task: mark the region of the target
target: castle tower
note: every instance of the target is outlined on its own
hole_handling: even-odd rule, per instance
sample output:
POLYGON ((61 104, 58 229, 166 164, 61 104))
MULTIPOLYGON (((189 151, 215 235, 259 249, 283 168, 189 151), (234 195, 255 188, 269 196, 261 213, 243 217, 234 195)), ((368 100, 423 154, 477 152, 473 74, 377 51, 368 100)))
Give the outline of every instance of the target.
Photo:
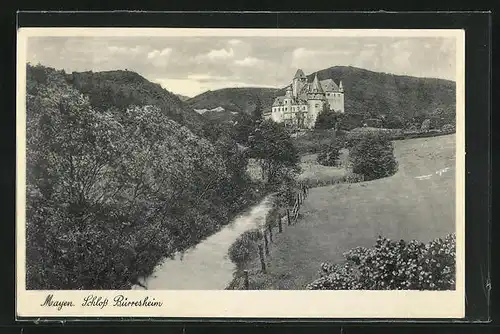
POLYGON ((308 121, 306 125, 310 128, 314 126, 317 116, 322 109, 326 99, 325 94, 318 79, 316 74, 315 77, 309 88, 307 95, 308 113, 308 121))
POLYGON ((343 85, 341 80, 340 79, 339 86, 339 90, 340 92, 338 104, 339 106, 339 111, 342 113, 344 113, 345 109, 344 108, 344 90, 343 85))
POLYGON ((293 96, 296 100, 298 97, 300 92, 307 82, 307 78, 304 73, 301 69, 298 69, 292 81, 292 90, 293 96))

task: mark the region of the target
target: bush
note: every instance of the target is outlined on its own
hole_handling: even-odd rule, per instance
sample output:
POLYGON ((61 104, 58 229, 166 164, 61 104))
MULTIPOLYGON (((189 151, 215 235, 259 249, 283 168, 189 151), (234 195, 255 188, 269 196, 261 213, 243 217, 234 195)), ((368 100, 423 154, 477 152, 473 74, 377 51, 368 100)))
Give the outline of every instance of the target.
POLYGON ((444 132, 450 132, 455 130, 455 126, 454 126, 451 124, 446 124, 440 129, 444 132))
POLYGON ((393 175, 397 171, 398 165, 394 155, 394 151, 392 143, 387 136, 379 133, 365 133, 356 138, 351 138, 348 140, 349 152, 349 159, 353 173, 364 175, 365 180, 372 180, 393 175))
POLYGON ((317 158, 317 162, 322 165, 327 166, 336 166, 339 164, 340 152, 341 148, 342 148, 338 141, 335 141, 334 143, 327 145, 323 146, 323 147, 319 153, 317 158))
POLYGON ((254 258, 257 253, 258 249, 258 241, 262 240, 263 236, 261 231, 257 229, 253 229, 243 233, 231 246, 228 251, 230 259, 234 263, 239 267, 246 263, 248 261, 254 258))
POLYGON ((450 234, 443 239, 439 238, 426 244, 415 241, 392 241, 386 238, 379 237, 374 248, 357 247, 345 253, 346 262, 342 264, 336 264, 332 265, 325 263, 321 266, 322 272, 320 278, 309 284, 306 288, 314 290, 455 290, 455 234, 450 234))

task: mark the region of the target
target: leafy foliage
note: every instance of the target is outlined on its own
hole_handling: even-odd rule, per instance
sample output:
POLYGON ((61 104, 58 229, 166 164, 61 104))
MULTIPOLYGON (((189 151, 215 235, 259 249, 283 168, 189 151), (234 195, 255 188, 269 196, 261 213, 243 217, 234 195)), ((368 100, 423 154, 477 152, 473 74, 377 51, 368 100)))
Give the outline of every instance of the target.
POLYGON ((315 129, 333 129, 336 127, 337 121, 337 113, 330 111, 326 105, 327 104, 325 104, 316 119, 315 125, 315 129))
POLYGON ((450 234, 445 237, 434 240, 426 244, 413 240, 408 242, 402 241, 395 241, 385 238, 379 237, 374 248, 357 247, 345 253, 346 263, 331 265, 325 262, 321 267, 322 271, 321 277, 308 285, 307 289, 318 290, 455 290, 455 255, 456 241, 455 234, 450 234))
POLYGON ((347 144, 349 148, 349 160, 353 173, 363 175, 366 181, 393 175, 398 170, 398 164, 395 158, 393 145, 386 135, 376 132, 361 133, 354 137, 347 137, 347 144))
POLYGON ((287 176, 298 172, 299 155, 297 150, 294 145, 289 134, 282 124, 279 124, 269 120, 258 122, 256 127, 249 139, 249 151, 252 158, 259 159, 263 177, 266 183, 270 185, 279 183, 281 179, 287 176))
POLYGON ((324 146, 322 150, 319 153, 317 157, 317 162, 322 165, 327 166, 337 166, 339 163, 340 153, 340 149, 341 151, 342 147, 339 143, 339 141, 336 141, 331 144, 324 146))
POLYGON ((65 73, 39 67, 28 67, 27 98, 27 247, 27 289, 126 289, 140 277, 149 275, 162 258, 184 250, 218 229, 245 206, 246 200, 254 195, 251 187, 245 187, 247 180, 240 167, 246 163, 235 143, 222 136, 215 143, 198 136, 169 118, 156 106, 132 106, 96 110, 88 98, 66 83, 65 73))
POLYGON ((258 229, 253 229, 243 233, 230 247, 228 253, 231 260, 234 263, 238 266, 241 266, 248 261, 252 259, 256 256, 258 248, 258 243, 262 240, 263 236, 262 232, 258 229))
POLYGON ((336 136, 337 132, 333 129, 322 130, 314 129, 312 130, 306 131, 292 138, 294 144, 300 154, 319 153, 324 147, 334 143, 336 140, 336 136))
POLYGON ((422 122, 420 130, 424 132, 429 131, 430 127, 430 119, 426 119, 422 122))

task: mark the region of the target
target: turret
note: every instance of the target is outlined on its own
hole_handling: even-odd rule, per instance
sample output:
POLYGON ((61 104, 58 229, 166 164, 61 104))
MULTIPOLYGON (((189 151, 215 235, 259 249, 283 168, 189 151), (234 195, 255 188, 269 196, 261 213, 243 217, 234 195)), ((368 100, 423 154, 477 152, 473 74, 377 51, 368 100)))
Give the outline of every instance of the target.
POLYGON ((298 69, 292 81, 292 93, 294 98, 298 97, 300 92, 306 83, 307 82, 307 78, 304 73, 301 69, 298 69))
POLYGON ((293 91, 291 86, 287 86, 285 96, 289 98, 292 98, 293 91))
POLYGON ((339 91, 342 92, 344 91, 342 82, 340 79, 339 86, 339 91))
POLYGON ((325 102, 326 102, 325 95, 324 91, 316 75, 309 88, 307 95, 308 111, 308 122, 307 127, 312 128, 315 124, 317 116, 322 109, 325 102))

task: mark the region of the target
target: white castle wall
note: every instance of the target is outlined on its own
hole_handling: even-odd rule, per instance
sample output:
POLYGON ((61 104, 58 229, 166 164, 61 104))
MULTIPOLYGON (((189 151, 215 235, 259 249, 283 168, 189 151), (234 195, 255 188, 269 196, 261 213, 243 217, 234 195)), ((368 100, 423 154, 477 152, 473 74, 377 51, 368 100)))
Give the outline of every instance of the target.
POLYGON ((314 127, 317 117, 319 113, 323 108, 324 101, 318 98, 312 98, 314 99, 309 98, 307 102, 308 102, 308 124, 304 124, 310 128, 314 127))

